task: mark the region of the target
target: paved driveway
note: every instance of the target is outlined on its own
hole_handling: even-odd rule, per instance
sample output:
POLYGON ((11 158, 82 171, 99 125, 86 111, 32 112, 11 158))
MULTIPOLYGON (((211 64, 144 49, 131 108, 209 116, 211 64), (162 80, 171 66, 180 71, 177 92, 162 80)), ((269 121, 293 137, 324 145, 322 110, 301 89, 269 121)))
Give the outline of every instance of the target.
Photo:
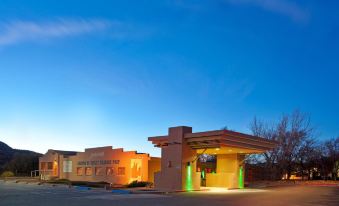
POLYGON ((148 194, 117 195, 103 190, 97 189, 86 191, 81 191, 74 189, 70 189, 63 186, 52 187, 48 185, 37 185, 17 183, 5 183, 0 181, 0 206, 18 206, 22 205, 29 206, 82 206, 104 206, 108 205, 112 206, 116 205, 121 206, 137 206, 152 205, 156 206, 160 205, 177 206, 205 206, 220 205, 224 206, 231 205, 256 205, 260 206, 271 205, 280 205, 284 206, 297 205, 332 205, 339 206, 339 187, 333 187, 297 186, 282 187, 278 188, 264 189, 232 190, 221 190, 216 188, 208 192, 195 192, 171 194, 167 195, 148 194))

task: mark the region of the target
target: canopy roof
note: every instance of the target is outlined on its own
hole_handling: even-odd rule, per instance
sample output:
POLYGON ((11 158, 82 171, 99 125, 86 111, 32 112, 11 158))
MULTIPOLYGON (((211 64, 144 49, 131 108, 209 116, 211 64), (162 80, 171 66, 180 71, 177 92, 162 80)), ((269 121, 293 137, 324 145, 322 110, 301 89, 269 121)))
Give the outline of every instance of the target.
MULTIPOLYGON (((277 144, 276 142, 259 137, 241 133, 228 130, 217 130, 213 131, 202 132, 192 133, 188 133, 184 134, 184 140, 192 149, 196 149, 200 153, 220 154, 231 153, 261 153, 274 148, 277 144)), ((170 141, 169 136, 158 136, 156 137, 149 137, 148 140, 152 142, 156 147, 162 147, 167 146, 170 144, 182 144, 180 143, 170 141)))

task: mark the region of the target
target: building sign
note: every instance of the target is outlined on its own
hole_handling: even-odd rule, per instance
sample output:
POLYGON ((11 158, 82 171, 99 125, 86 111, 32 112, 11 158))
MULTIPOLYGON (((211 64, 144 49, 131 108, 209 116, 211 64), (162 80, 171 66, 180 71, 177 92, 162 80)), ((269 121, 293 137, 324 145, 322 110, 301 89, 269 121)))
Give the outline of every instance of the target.
POLYGON ((119 164, 120 162, 120 160, 93 160, 91 161, 78 161, 77 164, 79 165, 88 166, 103 165, 119 164))
POLYGON ((63 161, 63 172, 66 173, 71 173, 72 171, 72 161, 63 161))

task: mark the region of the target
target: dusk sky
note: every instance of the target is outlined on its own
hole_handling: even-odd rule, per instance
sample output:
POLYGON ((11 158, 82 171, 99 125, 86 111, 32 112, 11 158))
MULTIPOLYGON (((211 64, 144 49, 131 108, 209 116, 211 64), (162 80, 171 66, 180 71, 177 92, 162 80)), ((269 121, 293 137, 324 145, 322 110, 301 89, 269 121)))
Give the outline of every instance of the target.
POLYGON ((301 0, 224 0, 186 1, 182 0, 154 1, 84 1, 63 1, 0 0, 0 140, 15 148, 32 150, 43 153, 50 149, 73 150, 82 151, 86 148, 111 145, 115 148, 120 147, 159 156, 161 151, 147 141, 147 137, 167 134, 168 127, 181 125, 192 126, 194 131, 216 130, 225 126, 236 131, 250 133, 249 125, 254 116, 267 121, 275 121, 284 113, 290 113, 297 109, 310 115, 321 140, 339 136, 339 1, 301 0))

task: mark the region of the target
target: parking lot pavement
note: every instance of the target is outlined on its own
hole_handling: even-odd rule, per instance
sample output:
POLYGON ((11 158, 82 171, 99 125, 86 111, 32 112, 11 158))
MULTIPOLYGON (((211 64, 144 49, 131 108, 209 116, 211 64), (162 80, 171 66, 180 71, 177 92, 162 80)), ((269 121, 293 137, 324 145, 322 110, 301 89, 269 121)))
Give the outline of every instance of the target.
POLYGON ((117 203, 117 205, 122 205, 121 203, 129 200, 127 205, 131 204, 134 205, 140 199, 152 199, 149 203, 157 199, 165 199, 171 197, 167 195, 151 194, 131 194, 117 195, 103 189, 79 190, 73 188, 69 189, 67 186, 61 185, 57 185, 53 187, 52 185, 41 185, 21 183, 7 182, 0 182, 0 206, 9 206, 13 205, 17 206, 21 205, 30 206, 49 205, 47 206, 62 205, 77 205, 81 206, 92 205, 100 203, 100 205, 112 205, 112 203, 117 203))
POLYGON ((258 205, 262 206, 269 205, 280 205, 284 206, 297 205, 339 205, 339 187, 294 186, 265 189, 226 190, 218 188, 213 188, 209 191, 198 192, 178 193, 165 195, 157 194, 128 194, 118 195, 102 189, 83 190, 71 189, 65 186, 37 185, 33 184, 13 183, 5 183, 0 181, 0 206, 18 206, 22 205, 29 206, 55 206, 53 205, 72 206, 97 206, 115 205, 128 206, 140 206, 149 205, 160 206, 173 205, 177 206, 196 205, 200 206, 207 205, 221 205, 225 206, 230 205, 258 205))

